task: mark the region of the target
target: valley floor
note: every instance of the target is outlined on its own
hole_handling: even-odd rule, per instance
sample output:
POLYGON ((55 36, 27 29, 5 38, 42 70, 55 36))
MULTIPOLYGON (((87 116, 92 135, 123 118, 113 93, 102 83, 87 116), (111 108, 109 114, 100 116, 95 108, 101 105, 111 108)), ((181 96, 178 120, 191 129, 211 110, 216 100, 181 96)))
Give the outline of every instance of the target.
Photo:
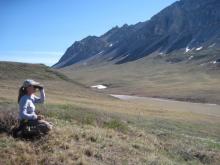
POLYGON ((207 115, 213 116, 220 117, 220 105, 215 104, 203 103, 196 103, 180 101, 177 101, 169 99, 153 98, 148 97, 144 97, 125 95, 110 95, 112 96, 122 100, 129 100, 135 102, 135 101, 142 102, 143 102, 148 105, 153 105, 158 107, 158 109, 163 109, 169 111, 190 112, 207 115))

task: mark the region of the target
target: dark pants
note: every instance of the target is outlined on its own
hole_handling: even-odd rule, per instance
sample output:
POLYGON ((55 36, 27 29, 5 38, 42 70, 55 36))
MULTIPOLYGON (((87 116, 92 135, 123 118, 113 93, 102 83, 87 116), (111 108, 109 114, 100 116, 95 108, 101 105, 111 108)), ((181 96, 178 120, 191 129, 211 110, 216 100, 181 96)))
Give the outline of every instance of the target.
POLYGON ((38 131, 40 133, 44 133, 44 134, 49 132, 52 128, 52 124, 51 124, 48 122, 44 120, 20 120, 19 130, 23 130, 31 132, 36 132, 38 131))

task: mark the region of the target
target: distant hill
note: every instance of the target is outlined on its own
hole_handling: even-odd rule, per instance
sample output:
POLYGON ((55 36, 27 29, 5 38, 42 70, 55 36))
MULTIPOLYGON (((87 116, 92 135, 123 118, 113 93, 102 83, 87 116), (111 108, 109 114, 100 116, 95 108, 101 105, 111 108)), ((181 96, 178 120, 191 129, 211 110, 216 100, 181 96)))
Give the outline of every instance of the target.
POLYGON ((206 50, 209 48, 219 47, 220 43, 220 0, 181 0, 174 3, 154 16, 148 21, 144 22, 140 22, 134 25, 125 25, 121 27, 116 26, 101 36, 99 37, 93 36, 89 36, 80 41, 76 41, 72 46, 70 46, 62 57, 53 67, 56 68, 60 68, 78 63, 82 63, 86 64, 92 61, 109 61, 117 64, 121 64, 139 59, 154 53, 162 55, 169 54, 176 51, 186 53, 194 51, 201 51, 206 50))
POLYGON ((42 64, 30 64, 26 63, 10 62, 6 62, 0 61, 0 80, 23 80, 29 78, 41 80, 67 80, 68 78, 62 74, 42 64))

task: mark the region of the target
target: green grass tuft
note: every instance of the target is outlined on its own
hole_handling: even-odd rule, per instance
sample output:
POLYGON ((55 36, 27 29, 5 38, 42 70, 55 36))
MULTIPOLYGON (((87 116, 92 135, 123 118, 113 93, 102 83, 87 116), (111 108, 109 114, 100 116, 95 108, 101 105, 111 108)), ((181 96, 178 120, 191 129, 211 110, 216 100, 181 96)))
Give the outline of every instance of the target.
POLYGON ((119 131, 123 132, 127 132, 128 130, 128 128, 126 124, 121 121, 117 119, 113 119, 107 122, 104 122, 104 127, 107 128, 113 129, 119 131))

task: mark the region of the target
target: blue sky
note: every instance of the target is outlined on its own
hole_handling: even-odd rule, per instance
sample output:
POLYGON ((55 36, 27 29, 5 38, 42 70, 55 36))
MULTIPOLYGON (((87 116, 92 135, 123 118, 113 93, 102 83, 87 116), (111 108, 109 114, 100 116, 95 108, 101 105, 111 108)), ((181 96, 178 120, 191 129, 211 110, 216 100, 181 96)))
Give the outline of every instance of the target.
POLYGON ((0 20, 1 24, 0 29, 0 61, 13 61, 35 63, 43 63, 50 66, 51 65, 58 61, 68 47, 73 44, 74 41, 80 40, 89 35, 94 35, 98 36, 106 32, 116 25, 121 26, 126 23, 130 25, 142 21, 148 20, 154 15, 164 8, 176 1, 174 0, 0 0, 0 20))

